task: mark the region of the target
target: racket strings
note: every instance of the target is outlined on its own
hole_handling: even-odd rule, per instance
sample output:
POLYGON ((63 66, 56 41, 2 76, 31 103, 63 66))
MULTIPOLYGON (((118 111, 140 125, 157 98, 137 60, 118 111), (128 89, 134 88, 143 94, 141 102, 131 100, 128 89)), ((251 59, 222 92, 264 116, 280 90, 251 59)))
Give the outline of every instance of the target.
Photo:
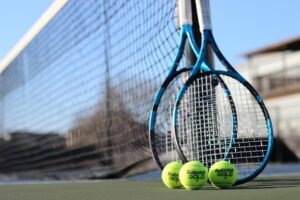
POLYGON ((221 75, 221 78, 231 93, 227 93, 220 81, 211 75, 205 75, 198 77, 189 84, 183 95, 177 110, 176 121, 176 126, 175 126, 178 144, 187 160, 197 160, 204 163, 208 168, 215 162, 226 158, 237 167, 239 178, 241 179, 250 175, 256 170, 263 161, 266 155, 268 146, 268 128, 264 114, 256 99, 252 94, 245 86, 235 79, 226 75, 221 75), (233 124, 237 124, 237 135, 233 138, 233 124), (234 109, 237 116, 237 121, 233 122, 234 109))
POLYGON ((178 161, 180 160, 176 151, 174 140, 174 135, 172 132, 171 122, 172 116, 172 112, 175 102, 176 94, 178 93, 179 89, 183 84, 186 80, 189 72, 183 72, 172 80, 165 89, 165 91, 163 95, 160 103, 157 110, 156 115, 154 139, 155 140, 156 148, 157 153, 162 164, 165 165, 170 162, 174 161, 178 161))
POLYGON ((237 168, 239 173, 239 177, 242 178, 247 176, 253 173, 259 166, 263 161, 266 155, 268 146, 268 129, 265 117, 263 112, 255 97, 251 93, 245 86, 236 80, 228 76, 222 75, 221 77, 229 89, 237 110, 238 131, 237 138, 235 138, 229 158, 230 162, 234 164, 237 168))
POLYGON ((180 104, 178 108, 177 121, 176 125, 177 139, 184 155, 186 156, 188 160, 199 160, 207 166, 211 166, 216 161, 223 157, 228 149, 230 138, 230 134, 232 130, 231 123, 232 123, 231 115, 232 117, 229 101, 224 92, 224 90, 214 76, 208 75, 197 79, 190 84, 183 96, 180 104))

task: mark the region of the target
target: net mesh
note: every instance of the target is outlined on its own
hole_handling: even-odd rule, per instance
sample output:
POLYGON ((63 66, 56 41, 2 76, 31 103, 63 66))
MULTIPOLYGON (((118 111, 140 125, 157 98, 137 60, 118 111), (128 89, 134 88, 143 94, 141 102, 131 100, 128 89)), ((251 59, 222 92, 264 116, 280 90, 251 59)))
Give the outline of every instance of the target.
POLYGON ((189 73, 190 75, 190 70, 183 70, 169 82, 165 88, 164 86, 164 92, 158 105, 156 113, 156 119, 154 125, 154 129, 152 134, 152 140, 154 140, 155 147, 151 150, 157 155, 158 162, 160 162, 162 166, 159 167, 163 167, 170 162, 175 161, 180 161, 175 147, 174 138, 174 134, 172 126, 172 118, 173 108, 175 104, 176 96, 181 87, 188 78, 189 73))
POLYGON ((2 137, 0 141, 0 173, 35 171, 34 175, 38 174, 52 176, 76 176, 76 177, 117 175, 149 159, 152 167, 151 155, 148 143, 148 118, 155 92, 164 78, 175 54, 179 33, 175 23, 175 12, 176 0, 152 1, 130 0, 95 0, 91 1, 79 0, 70 0, 59 12, 17 56, 0 75, 0 106, 1 110, 0 129, 2 137))

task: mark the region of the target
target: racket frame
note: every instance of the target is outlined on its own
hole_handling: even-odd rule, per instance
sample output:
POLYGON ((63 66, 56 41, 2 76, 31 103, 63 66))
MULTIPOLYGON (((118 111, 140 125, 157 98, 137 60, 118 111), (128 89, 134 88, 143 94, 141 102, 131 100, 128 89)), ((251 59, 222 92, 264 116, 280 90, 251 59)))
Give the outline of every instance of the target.
MULTIPOLYGON (((189 43, 193 52, 197 57, 199 52, 199 48, 195 39, 192 29, 192 17, 191 0, 178 0, 180 24, 181 28, 178 46, 177 52, 172 64, 167 74, 166 78, 157 92, 154 98, 154 102, 150 113, 149 126, 149 139, 150 147, 152 154, 153 158, 159 167, 159 168, 163 169, 164 165, 159 158, 159 154, 157 151, 157 146, 155 140, 155 127, 157 115, 158 108, 162 98, 169 84, 178 76, 184 72, 191 71, 191 67, 178 70, 178 66, 183 55, 186 41, 188 40, 189 43)), ((211 71, 211 68, 207 65, 205 61, 201 64, 200 69, 204 71, 211 71)))
MULTIPOLYGON (((268 145, 267 152, 263 160, 255 171, 250 175, 244 178, 236 180, 235 186, 236 185, 242 184, 251 180, 261 173, 267 165, 272 150, 273 144, 273 130, 271 118, 265 105, 262 98, 252 85, 243 77, 239 74, 227 60, 221 52, 217 45, 212 33, 211 18, 209 6, 209 0, 196 0, 197 12, 199 20, 199 27, 201 28, 202 38, 201 46, 199 54, 197 60, 193 69, 188 79, 180 90, 176 98, 176 102, 173 111, 173 124, 172 122, 174 136, 175 140, 175 145, 179 154, 181 159, 187 161, 186 157, 181 149, 178 141, 178 137, 176 133, 176 120, 178 111, 178 107, 183 96, 188 87, 187 83, 191 81, 190 79, 194 79, 198 76, 201 69, 201 65, 204 61, 206 55, 207 47, 209 44, 213 52, 227 70, 228 71, 220 71, 212 70, 208 72, 217 76, 224 75, 230 76, 230 77, 235 79, 247 88, 249 92, 253 95, 260 107, 263 113, 265 118, 268 131, 268 145)), ((232 146, 235 140, 233 139, 237 136, 232 135, 230 141, 233 142, 230 146, 232 146)), ((226 160, 227 154, 224 160, 226 160)), ((234 132, 231 133, 234 134, 234 132)))

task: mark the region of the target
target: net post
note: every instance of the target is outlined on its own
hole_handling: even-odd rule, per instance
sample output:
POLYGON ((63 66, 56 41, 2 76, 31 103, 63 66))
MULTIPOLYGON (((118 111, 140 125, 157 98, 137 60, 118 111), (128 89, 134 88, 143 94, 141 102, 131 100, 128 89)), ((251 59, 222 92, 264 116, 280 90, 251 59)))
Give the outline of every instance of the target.
MULTIPOLYGON (((208 65, 212 68, 215 69, 214 55, 213 52, 212 47, 209 45, 208 44, 207 49, 206 60, 208 65)), ((206 167, 210 168, 213 163, 219 160, 218 159, 217 157, 208 157, 206 161, 206 167)), ((210 150, 213 151, 212 147, 213 148, 215 148, 218 143, 218 139, 217 139, 216 135, 212 135, 211 137, 214 144, 213 143, 213 147, 211 146, 210 145, 210 150)), ((216 119, 218 118, 216 113, 212 112, 214 113, 208 113, 206 117, 210 118, 210 120, 216 119)), ((212 81, 210 85, 211 88, 212 96, 216 97, 216 90, 213 85, 213 80, 210 81, 212 81)), ((214 108, 217 109, 216 101, 212 101, 211 103, 214 108)), ((212 8, 208 7, 208 12, 211 13, 210 9, 212 8)))
MULTIPOLYGON (((196 40, 197 45, 200 47, 201 45, 202 36, 200 30, 198 19, 197 11, 196 6, 196 1, 192 0, 191 0, 192 10, 192 17, 193 23, 192 30, 196 40)), ((194 65, 197 59, 197 58, 193 53, 191 48, 189 44, 187 44, 186 49, 186 53, 185 51, 187 65, 190 66, 194 65)), ((206 60, 207 64, 211 67, 214 68, 214 58, 212 49, 209 45, 207 49, 206 60)), ((214 118, 214 115, 213 117, 211 112, 210 114, 208 109, 205 113, 205 115, 201 117, 199 114, 198 118, 198 124, 201 129, 205 129, 206 128, 201 125, 205 123, 200 122, 206 119, 207 118, 214 118)), ((210 161, 209 162, 210 159, 206 157, 203 153, 204 152, 197 151, 195 152, 199 152, 193 156, 200 158, 202 157, 201 161, 208 167, 207 165, 210 161)), ((193 94, 196 95, 191 98, 201 98, 201 96, 207 95, 205 91, 207 90, 207 88, 199 87, 197 88, 199 89, 198 94, 193 94)), ((200 138, 200 141, 205 141, 202 139, 203 135, 199 135, 196 137, 200 138)), ((195 105, 197 109, 201 109, 198 106, 200 105, 195 105)), ((202 109, 206 109, 208 108, 204 108, 202 109)), ((201 110, 198 111, 201 112, 201 110)))
MULTIPOLYGON (((194 0, 191 0, 192 14, 192 19, 193 23, 192 30, 195 37, 196 42, 199 47, 200 47, 201 43, 201 34, 200 32, 198 20, 196 8, 196 4, 194 0)), ((185 47, 184 56, 185 54, 186 64, 189 66, 193 66, 195 63, 197 59, 197 58, 194 54, 190 44, 187 42, 185 47)))
MULTIPOLYGON (((196 42, 199 47, 201 46, 201 40, 202 36, 200 30, 198 19, 196 6, 196 2, 192 0, 191 0, 192 10, 192 15, 193 25, 192 27, 196 42)), ((186 43, 184 55, 188 66, 190 66, 194 65, 197 59, 193 52, 191 47, 189 43, 186 43)), ((214 58, 212 49, 209 45, 207 49, 206 60, 208 65, 214 68, 214 58)))

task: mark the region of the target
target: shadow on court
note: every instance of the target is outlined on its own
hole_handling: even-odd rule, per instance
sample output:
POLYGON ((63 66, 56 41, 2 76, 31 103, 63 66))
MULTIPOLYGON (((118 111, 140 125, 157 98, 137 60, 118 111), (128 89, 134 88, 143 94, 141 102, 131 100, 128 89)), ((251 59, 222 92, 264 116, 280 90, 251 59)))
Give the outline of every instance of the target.
POLYGON ((298 176, 296 177, 275 177, 258 179, 254 180, 249 183, 242 185, 234 187, 234 189, 257 189, 276 188, 280 188, 299 187, 300 185, 300 177, 298 176))
MULTIPOLYGON (((240 185, 230 188, 232 190, 239 189, 237 190, 250 189, 264 189, 281 188, 285 188, 300 187, 300 176, 293 177, 289 176, 285 177, 277 177, 263 178, 259 178, 244 184, 240 185)), ((207 186, 203 189, 206 190, 220 190, 211 186, 207 186)))

